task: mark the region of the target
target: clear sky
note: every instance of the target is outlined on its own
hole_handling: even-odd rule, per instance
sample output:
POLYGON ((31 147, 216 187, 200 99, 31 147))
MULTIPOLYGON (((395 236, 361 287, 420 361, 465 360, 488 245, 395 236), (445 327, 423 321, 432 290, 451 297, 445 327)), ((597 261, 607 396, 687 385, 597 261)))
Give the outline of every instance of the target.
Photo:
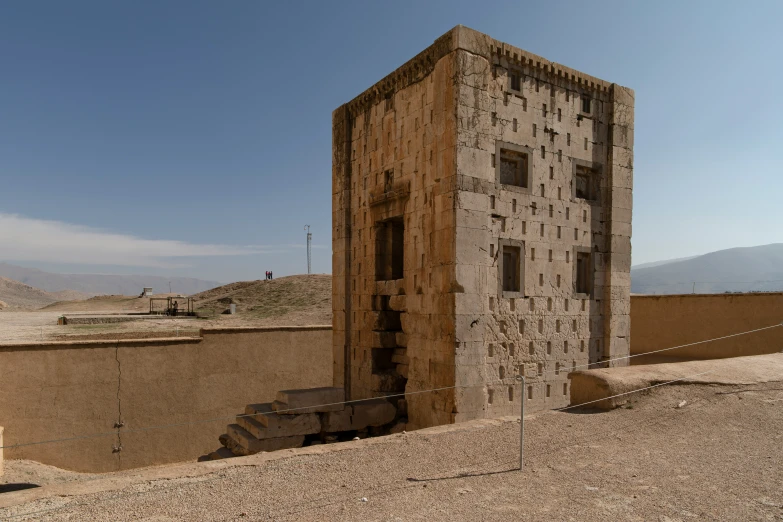
POLYGON ((261 278, 266 269, 281 275, 306 272, 304 224, 310 224, 314 236, 313 272, 331 272, 331 112, 418 53, 453 26, 461 24, 589 74, 633 88, 636 93, 633 258, 635 264, 734 247, 783 242, 783 90, 783 2, 661 1, 572 2, 406 1, 390 2, 152 1, 15 1, 0 5, 0 260, 57 271, 185 275, 221 281, 261 278))

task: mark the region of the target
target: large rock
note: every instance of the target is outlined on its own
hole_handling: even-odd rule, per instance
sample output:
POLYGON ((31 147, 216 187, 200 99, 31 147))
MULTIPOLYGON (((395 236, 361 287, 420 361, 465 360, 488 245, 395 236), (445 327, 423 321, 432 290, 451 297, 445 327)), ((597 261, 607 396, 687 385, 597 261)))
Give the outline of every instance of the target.
POLYGON ((287 415, 281 415, 276 413, 272 408, 272 403, 263 403, 246 405, 245 414, 265 428, 265 430, 269 437, 277 437, 314 434, 321 431, 321 424, 318 414, 314 413, 307 413, 287 415))
POLYGON ((364 429, 371 426, 381 426, 389 423, 393 421, 396 415, 396 409, 393 404, 384 399, 377 398, 354 403, 346 407, 343 411, 337 412, 330 412, 323 415, 323 431, 328 433, 346 431, 351 431, 364 429))
POLYGON ((284 449, 301 447, 304 442, 304 436, 299 436, 272 438, 261 440, 258 439, 242 427, 236 424, 232 424, 227 427, 227 436, 224 440, 221 436, 221 442, 236 455, 242 456, 284 449))
POLYGON ((294 415, 308 413, 315 413, 339 411, 344 408, 345 393, 343 388, 327 387, 317 388, 279 391, 275 400, 270 407, 279 414, 294 415))

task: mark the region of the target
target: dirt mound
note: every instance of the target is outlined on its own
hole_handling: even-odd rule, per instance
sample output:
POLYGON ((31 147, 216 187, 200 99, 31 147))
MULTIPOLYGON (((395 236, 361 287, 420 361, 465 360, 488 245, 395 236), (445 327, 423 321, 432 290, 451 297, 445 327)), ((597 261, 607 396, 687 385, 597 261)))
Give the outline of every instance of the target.
MULTIPOLYGON (((70 290, 66 290, 54 293, 47 292, 42 290, 8 278, 0 277, 0 300, 10 309, 38 309, 54 302, 75 299, 83 299, 88 296, 82 293, 70 290)), ((5 308, 0 305, 0 309, 5 308)))
POLYGON ((262 280, 232 283, 194 295, 196 311, 201 314, 212 315, 221 314, 227 309, 229 304, 237 304, 237 315, 247 319, 263 320, 264 324, 274 323, 285 324, 331 324, 331 290, 332 276, 327 274, 295 275, 272 280, 262 280))

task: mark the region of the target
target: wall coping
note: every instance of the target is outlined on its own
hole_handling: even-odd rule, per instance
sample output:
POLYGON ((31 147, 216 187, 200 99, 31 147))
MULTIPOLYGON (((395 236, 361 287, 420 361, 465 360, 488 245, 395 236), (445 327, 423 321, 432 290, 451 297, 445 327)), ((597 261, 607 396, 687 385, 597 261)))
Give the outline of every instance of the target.
POLYGON ((382 101, 387 94, 395 92, 421 80, 432 72, 436 63, 443 57, 454 51, 459 49, 483 56, 488 60, 499 63, 502 59, 519 67, 528 67, 530 73, 539 77, 567 82, 576 90, 607 93, 614 84, 510 45, 495 39, 488 35, 462 25, 457 25, 438 38, 428 47, 351 100, 345 104, 351 117, 382 101))
POLYGON ((52 349, 57 348, 80 347, 119 346, 134 346, 163 343, 170 344, 189 344, 203 342, 203 337, 165 337, 163 338, 118 339, 59 341, 40 341, 0 344, 0 351, 15 349, 52 349))
POLYGON ((669 298, 673 297, 684 298, 704 298, 708 297, 712 298, 719 297, 748 297, 771 296, 782 296, 783 292, 757 292, 735 293, 702 294, 631 294, 631 298, 644 298, 648 299, 657 298, 669 298))
POLYGON ((332 330, 333 326, 331 325, 307 325, 303 326, 276 326, 254 327, 213 327, 203 328, 199 331, 201 335, 218 334, 242 333, 253 332, 263 332, 284 331, 288 332, 305 331, 313 331, 332 330))

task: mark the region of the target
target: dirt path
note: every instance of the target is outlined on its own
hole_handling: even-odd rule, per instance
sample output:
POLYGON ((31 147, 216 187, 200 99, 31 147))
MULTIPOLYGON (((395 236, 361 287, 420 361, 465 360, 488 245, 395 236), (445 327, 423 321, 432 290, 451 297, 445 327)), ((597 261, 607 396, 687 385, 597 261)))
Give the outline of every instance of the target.
POLYGON ((526 469, 517 472, 519 422, 497 421, 443 427, 371 440, 320 447, 323 452, 272 459, 262 455, 226 461, 237 464, 218 470, 205 463, 199 476, 164 480, 143 479, 143 474, 112 475, 113 480, 127 480, 120 490, 78 495, 77 481, 60 487, 73 487, 72 496, 63 493, 0 511, 0 517, 32 513, 15 520, 392 520, 778 520, 783 518, 783 390, 778 383, 743 386, 670 386, 638 399, 628 407, 602 413, 547 412, 526 419, 526 469))

